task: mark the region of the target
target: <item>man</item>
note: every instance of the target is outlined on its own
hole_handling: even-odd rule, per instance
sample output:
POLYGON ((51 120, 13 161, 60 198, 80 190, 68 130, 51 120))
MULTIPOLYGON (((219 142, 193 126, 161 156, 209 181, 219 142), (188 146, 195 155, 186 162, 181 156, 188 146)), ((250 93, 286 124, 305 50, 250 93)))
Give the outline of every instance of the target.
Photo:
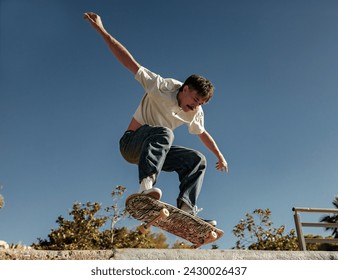
MULTIPOLYGON (((178 173, 180 182, 180 191, 177 200, 177 207, 193 215, 197 214, 198 210, 196 204, 202 185, 206 167, 206 159, 200 152, 186 148, 172 145, 174 138, 173 130, 183 124, 187 124, 190 134, 197 134, 206 147, 217 157, 216 169, 222 171, 228 171, 227 163, 212 137, 204 128, 204 114, 201 106, 209 101, 213 94, 213 85, 206 78, 196 75, 192 75, 183 83, 173 79, 165 79, 140 65, 123 45, 106 31, 100 18, 97 14, 88 12, 84 16, 103 38, 118 61, 130 71, 145 89, 145 93, 126 131, 120 141, 120 150, 123 157, 129 162, 138 165, 140 186, 139 193, 151 196, 156 199, 160 199, 162 194, 160 189, 153 187, 161 170, 170 172, 174 171, 178 173)), ((206 220, 215 226, 217 221, 206 220)))

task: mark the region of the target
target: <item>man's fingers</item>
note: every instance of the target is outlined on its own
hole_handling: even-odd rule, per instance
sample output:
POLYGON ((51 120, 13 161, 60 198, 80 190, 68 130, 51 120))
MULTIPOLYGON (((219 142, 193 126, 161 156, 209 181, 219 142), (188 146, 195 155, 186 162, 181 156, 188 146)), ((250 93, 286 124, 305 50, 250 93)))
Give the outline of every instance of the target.
POLYGON ((222 164, 218 163, 216 165, 216 169, 223 172, 228 172, 228 167, 222 164))
POLYGON ((91 12, 86 12, 88 13, 84 13, 84 19, 87 19, 93 21, 94 19, 97 15, 95 13, 91 12))

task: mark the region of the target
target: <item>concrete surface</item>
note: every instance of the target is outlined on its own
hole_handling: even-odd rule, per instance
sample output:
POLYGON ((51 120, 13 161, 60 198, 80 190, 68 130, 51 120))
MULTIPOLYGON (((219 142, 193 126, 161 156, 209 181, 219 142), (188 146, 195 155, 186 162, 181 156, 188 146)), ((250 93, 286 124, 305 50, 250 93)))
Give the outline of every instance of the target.
POLYGON ((316 251, 307 251, 303 252, 299 251, 255 251, 233 250, 205 250, 199 249, 195 250, 191 249, 183 249, 179 250, 173 249, 122 249, 112 250, 90 251, 82 250, 84 251, 46 251, 29 249, 25 250, 5 249, 0 249, 0 260, 338 260, 338 252, 316 251))

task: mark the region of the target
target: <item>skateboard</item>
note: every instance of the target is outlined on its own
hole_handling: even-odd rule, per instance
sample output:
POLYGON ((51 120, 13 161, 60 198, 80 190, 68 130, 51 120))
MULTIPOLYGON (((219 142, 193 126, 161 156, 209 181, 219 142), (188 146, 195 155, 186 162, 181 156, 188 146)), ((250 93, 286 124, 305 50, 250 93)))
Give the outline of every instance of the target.
POLYGON ((158 200, 153 199, 152 197, 140 194, 133 194, 126 199, 126 210, 132 217, 143 222, 138 228, 141 233, 149 231, 151 226, 156 227, 182 238, 192 243, 191 248, 197 248, 201 246, 215 241, 223 236, 224 232, 197 217, 191 215, 171 205, 158 200))

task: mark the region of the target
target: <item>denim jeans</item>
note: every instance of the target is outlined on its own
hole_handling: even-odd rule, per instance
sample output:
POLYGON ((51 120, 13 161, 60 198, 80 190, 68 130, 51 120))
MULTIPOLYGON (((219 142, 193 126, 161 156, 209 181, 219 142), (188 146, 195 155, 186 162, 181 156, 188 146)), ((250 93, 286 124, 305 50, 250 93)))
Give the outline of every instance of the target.
POLYGON ((197 199, 201 189, 206 168, 206 160, 203 154, 194 150, 179 146, 173 146, 174 135, 172 130, 168 128, 156 126, 143 125, 135 131, 126 131, 120 140, 120 151, 125 160, 133 164, 138 164, 139 176, 140 183, 145 177, 150 177, 154 178, 154 185, 161 170, 168 172, 174 171, 178 173, 180 184, 179 189, 180 191, 177 200, 177 206, 180 207, 183 201, 192 208, 196 205, 197 199))

